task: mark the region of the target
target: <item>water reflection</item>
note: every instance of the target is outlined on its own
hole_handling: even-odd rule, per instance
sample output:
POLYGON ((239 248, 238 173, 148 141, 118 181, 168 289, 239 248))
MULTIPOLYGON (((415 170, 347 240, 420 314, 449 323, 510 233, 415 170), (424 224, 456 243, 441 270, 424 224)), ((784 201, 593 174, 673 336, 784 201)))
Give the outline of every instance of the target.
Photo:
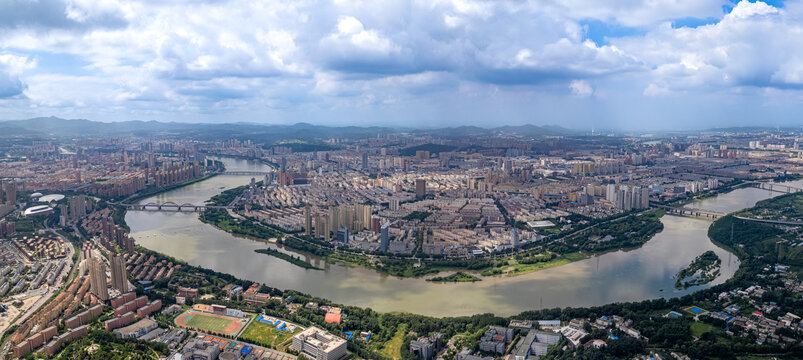
MULTIPOLYGON (((711 243, 707 236, 709 221, 671 216, 663 216, 664 230, 639 249, 612 252, 566 265, 514 277, 493 277, 474 283, 443 284, 427 282, 422 279, 400 279, 365 269, 326 264, 325 271, 307 270, 270 256, 254 253, 255 249, 275 246, 231 235, 198 221, 196 213, 129 212, 126 219, 138 243, 146 247, 184 260, 190 263, 284 289, 294 289, 342 303, 372 308, 381 312, 398 311, 440 316, 459 315, 492 312, 503 316, 541 307, 589 306, 621 301, 633 301, 652 298, 680 296, 704 287, 695 287, 685 290, 674 290, 674 275, 701 253, 711 249, 723 259, 721 274, 712 284, 719 284, 731 277, 738 267, 738 261, 727 252, 711 243)), ((198 204, 225 189, 247 183, 251 177, 235 176, 219 176, 208 180, 158 196, 158 201, 190 202, 198 204)), ((768 191, 750 188, 740 190, 695 203, 692 207, 720 211, 730 211, 751 206, 757 201, 772 196, 768 191)), ((224 159, 228 170, 266 171, 268 167, 251 161, 224 159)), ((319 267, 318 259, 311 259, 319 267)))

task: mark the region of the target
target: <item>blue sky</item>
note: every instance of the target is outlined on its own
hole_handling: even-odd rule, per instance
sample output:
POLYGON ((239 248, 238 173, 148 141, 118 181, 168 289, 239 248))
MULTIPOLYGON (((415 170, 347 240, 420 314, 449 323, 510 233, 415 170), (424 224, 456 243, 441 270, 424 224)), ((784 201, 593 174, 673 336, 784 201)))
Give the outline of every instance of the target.
POLYGON ((803 125, 799 115, 803 107, 803 7, 800 1, 662 0, 547 0, 533 1, 503 0, 263 1, 249 0, 8 0, 0 2, 0 119, 52 116, 110 121, 139 119, 160 121, 296 123, 301 121, 327 125, 488 126, 503 124, 554 124, 575 128, 666 129, 748 125, 803 125))

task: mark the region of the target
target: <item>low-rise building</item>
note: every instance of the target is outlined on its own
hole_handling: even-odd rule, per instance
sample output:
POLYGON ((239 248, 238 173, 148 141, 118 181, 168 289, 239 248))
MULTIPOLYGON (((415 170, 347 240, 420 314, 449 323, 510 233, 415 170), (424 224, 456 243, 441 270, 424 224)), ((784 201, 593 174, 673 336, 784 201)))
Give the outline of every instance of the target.
POLYGON ((189 340, 183 350, 181 359, 192 360, 216 360, 220 353, 220 349, 217 343, 213 343, 199 338, 194 338, 189 340))
POLYGON ((310 327, 293 336, 292 344, 292 348, 297 351, 310 357, 314 360, 338 360, 346 355, 346 349, 347 345, 345 340, 316 327, 310 327))
POLYGON ((472 354, 471 350, 467 348, 463 348, 457 355, 456 353, 456 360, 492 360, 495 358, 491 357, 484 357, 472 354))
POLYGON ((441 347, 443 342, 443 336, 439 333, 434 333, 429 336, 421 337, 410 342, 410 352, 417 356, 421 359, 426 360, 431 359, 441 347))
POLYGON ((500 354, 504 354, 506 348, 506 344, 513 339, 513 329, 509 328, 491 326, 482 336, 479 343, 479 347, 480 351, 493 352, 500 354))
POLYGON ((519 341, 513 353, 514 360, 526 360, 545 355, 548 351, 549 347, 558 343, 561 337, 561 333, 549 332, 536 330, 532 330, 528 332, 526 337, 519 341))
POLYGON ((179 287, 177 295, 186 299, 194 299, 198 298, 199 294, 198 289, 194 288, 183 287, 179 287))
POLYGON ((577 328, 570 325, 571 326, 566 326, 556 330, 553 330, 556 332, 567 338, 567 339, 572 346, 576 348, 581 344, 580 340, 588 334, 581 328, 577 328))
POLYGON ((141 336, 159 327, 158 325, 153 319, 145 318, 133 324, 120 328, 114 330, 113 333, 119 337, 126 338, 136 338, 141 336))
POLYGON ((160 312, 164 315, 171 315, 179 313, 182 309, 180 305, 176 304, 172 304, 160 312))

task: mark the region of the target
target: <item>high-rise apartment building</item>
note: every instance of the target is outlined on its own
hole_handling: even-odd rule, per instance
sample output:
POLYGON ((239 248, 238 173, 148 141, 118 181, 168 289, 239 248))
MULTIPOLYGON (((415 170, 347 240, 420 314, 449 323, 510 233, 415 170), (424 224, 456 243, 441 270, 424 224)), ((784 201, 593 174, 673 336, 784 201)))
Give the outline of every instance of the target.
POLYGON ((317 215, 315 219, 315 238, 323 238, 328 240, 328 218, 325 216, 317 215))
POLYGON ((69 202, 69 219, 74 221, 86 216, 87 208, 87 197, 80 195, 69 198, 68 204, 69 202))
MULTIPOLYGON (((643 209, 649 207, 649 188, 637 186, 629 187, 625 185, 621 185, 616 193, 616 198, 615 200, 616 208, 621 210, 628 211, 635 209, 643 209)), ((608 190, 610 192, 610 184, 608 190)))
POLYGON ((416 179, 415 182, 415 194, 417 198, 421 198, 425 197, 426 193, 426 180, 424 179, 416 179))
POLYGON ((388 251, 389 243, 389 231, 388 226, 382 226, 380 230, 380 251, 382 252, 386 252, 388 251))
POLYGON ((336 238, 338 242, 345 243, 343 244, 348 243, 350 237, 348 227, 344 227, 337 230, 336 238))
POLYGON ((381 223, 381 219, 380 217, 376 215, 372 215, 371 218, 370 230, 375 233, 379 233, 380 231, 381 223))
POLYGON ((616 185, 614 184, 608 184, 606 190, 606 200, 612 202, 616 202, 617 195, 616 190, 616 185))
POLYGON ((128 285, 126 270, 126 264, 124 259, 119 255, 113 255, 111 258, 111 271, 112 287, 119 290, 122 294, 128 291, 128 285))
POLYGON ((308 236, 312 236, 312 219, 310 206, 311 205, 307 204, 304 211, 305 213, 305 235, 308 236))
POLYGON ((90 292, 103 302, 109 299, 108 288, 106 282, 106 267, 102 260, 96 256, 92 256, 87 259, 89 264, 90 286, 90 292))
POLYGON ((13 182, 5 182, 2 187, 5 194, 4 198, 5 204, 12 205, 17 205, 16 190, 16 184, 13 182))

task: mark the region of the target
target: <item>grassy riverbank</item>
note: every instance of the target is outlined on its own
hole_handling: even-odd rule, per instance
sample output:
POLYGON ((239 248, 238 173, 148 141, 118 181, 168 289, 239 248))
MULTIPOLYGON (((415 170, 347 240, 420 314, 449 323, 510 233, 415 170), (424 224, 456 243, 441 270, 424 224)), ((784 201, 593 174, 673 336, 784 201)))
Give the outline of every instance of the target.
POLYGON ((249 220, 241 220, 233 217, 224 209, 208 209, 199 215, 199 220, 212 225, 220 229, 233 234, 248 236, 263 240, 267 240, 271 238, 281 238, 283 234, 274 230, 257 224, 249 220))
MULTIPOLYGON (((697 358, 709 358, 716 355, 725 358, 734 358, 738 355, 757 354, 772 354, 782 356, 796 357, 800 355, 800 348, 786 349, 774 344, 759 345, 751 338, 720 336, 713 338, 704 335, 722 327, 702 322, 694 322, 692 318, 669 319, 662 316, 669 309, 678 310, 687 306, 714 307, 707 301, 718 293, 731 289, 728 283, 679 298, 650 300, 609 304, 597 307, 559 308, 526 311, 516 316, 500 317, 489 314, 469 316, 436 318, 406 313, 379 313, 370 309, 335 303, 331 301, 290 290, 268 289, 274 298, 284 299, 298 305, 294 307, 280 301, 272 301, 262 306, 245 303, 236 299, 228 300, 220 289, 227 283, 249 284, 253 281, 234 279, 230 276, 192 266, 157 253, 157 260, 165 259, 182 265, 181 272, 170 284, 162 282, 155 285, 159 290, 167 289, 171 286, 189 286, 199 276, 186 276, 191 273, 200 274, 211 281, 204 289, 220 295, 203 303, 216 303, 253 312, 269 314, 304 326, 318 326, 336 334, 355 330, 371 332, 371 341, 349 341, 349 350, 363 358, 374 360, 407 359, 415 358, 409 351, 409 342, 419 336, 411 334, 428 334, 436 331, 444 334, 444 340, 463 337, 460 344, 472 348, 477 348, 479 336, 491 325, 506 325, 513 319, 559 319, 565 322, 575 318, 596 318, 602 315, 620 314, 634 321, 633 328, 639 330, 646 340, 635 341, 618 332, 619 340, 605 340, 611 345, 599 350, 590 350, 599 358, 632 358, 648 349, 681 352, 697 358), (339 307, 350 315, 341 323, 326 323, 323 312, 307 309, 303 305, 311 302, 322 305, 339 307)), ((584 351, 558 346, 553 349, 552 355, 544 358, 555 359, 580 358, 584 351)), ((606 332, 597 331, 588 337, 607 336, 606 332)), ((157 292, 151 291, 150 296, 156 296, 157 292)))
MULTIPOLYGON (((206 201, 206 204, 212 206, 227 206, 231 203, 237 198, 242 195, 245 190, 250 186, 248 185, 243 185, 230 189, 226 190, 217 195, 213 196, 210 200, 206 201)), ((259 184, 263 183, 260 180, 259 184)))
POLYGON ((521 262, 515 258, 508 259, 507 265, 502 268, 487 269, 482 272, 482 275, 487 276, 505 274, 509 276, 514 276, 564 265, 589 258, 591 255, 587 253, 579 252, 575 252, 553 257, 546 261, 536 262, 521 262))
POLYGON ((473 275, 467 273, 461 272, 457 272, 446 276, 438 276, 427 279, 427 281, 436 282, 472 282, 481 281, 481 279, 473 275))
POLYGON ((739 219, 734 216, 765 214, 773 217, 781 214, 788 219, 798 219, 803 217, 803 194, 796 193, 765 200, 758 202, 753 208, 745 209, 719 219, 712 224, 708 232, 709 237, 712 241, 735 254, 742 263, 736 275, 754 272, 766 265, 782 264, 789 265, 793 271, 799 274, 803 274, 803 247, 794 245, 799 242, 793 233, 784 231, 781 226, 774 225, 753 221, 739 219))
POLYGON ((767 220, 788 221, 799 221, 803 212, 803 198, 798 194, 793 193, 779 196, 771 199, 759 201, 753 208, 742 210, 734 214, 743 217, 767 220))
POLYGON ((259 249, 253 250, 258 253, 270 255, 275 257, 286 261, 300 267, 307 269, 322 270, 321 268, 316 267, 310 263, 301 259, 298 257, 287 254, 271 248, 265 249, 259 249))
MULTIPOLYGON (((151 251, 144 253, 156 256, 157 261, 169 261, 182 265, 175 277, 154 283, 147 293, 153 299, 159 298, 170 305, 177 286, 196 286, 203 293, 216 295, 214 299, 198 300, 203 303, 215 303, 256 313, 265 313, 304 326, 318 326, 334 334, 359 331, 371 332, 371 341, 349 340, 348 349, 356 357, 374 360, 411 359, 416 357, 409 350, 410 341, 421 335, 437 332, 444 334, 444 343, 451 339, 461 339, 457 348, 477 349, 479 336, 490 326, 508 325, 512 319, 559 319, 565 323, 572 319, 581 318, 593 320, 603 315, 620 315, 633 321, 632 328, 640 331, 641 339, 631 339, 616 329, 611 330, 619 340, 608 339, 608 331, 593 330, 585 340, 603 337, 609 345, 601 349, 575 349, 566 345, 565 341, 552 348, 546 359, 593 358, 631 358, 649 356, 651 351, 659 351, 663 354, 678 352, 694 358, 748 358, 759 357, 800 358, 803 354, 798 333, 785 332, 781 334, 797 337, 798 344, 787 347, 771 343, 757 344, 755 336, 726 336, 723 323, 696 322, 690 315, 675 320, 664 316, 669 311, 694 306, 710 310, 720 309, 725 304, 714 301, 718 294, 757 285, 767 290, 762 298, 777 302, 778 313, 801 313, 800 294, 779 289, 779 280, 772 277, 773 270, 761 270, 780 261, 785 263, 794 256, 788 253, 777 254, 775 244, 783 232, 774 226, 726 217, 712 224, 709 234, 714 241, 734 250, 744 260, 738 276, 719 285, 677 298, 660 298, 635 302, 621 302, 592 307, 559 308, 525 311, 518 315, 501 317, 490 314, 440 318, 397 312, 380 313, 368 308, 341 304, 295 291, 263 287, 265 292, 270 292, 273 300, 263 305, 250 304, 236 298, 227 297, 222 288, 228 284, 250 285, 254 281, 203 269, 151 251), (306 308, 308 302, 341 308, 347 315, 341 324, 325 322, 325 312, 306 308), (731 225, 735 225, 734 236, 731 240, 731 225)), ((352 257, 329 248, 330 256, 352 257)), ((547 256, 519 254, 524 258, 543 259, 547 256)), ((76 347, 87 346, 85 342, 76 341, 76 347)), ((743 307, 746 315, 755 309, 743 307)), ((360 259, 367 259, 368 255, 353 255, 360 259)), ((298 244, 308 244, 298 239, 298 244)), ((139 292, 146 291, 139 285, 139 292)), ((729 329, 736 332, 736 325, 729 329)))

